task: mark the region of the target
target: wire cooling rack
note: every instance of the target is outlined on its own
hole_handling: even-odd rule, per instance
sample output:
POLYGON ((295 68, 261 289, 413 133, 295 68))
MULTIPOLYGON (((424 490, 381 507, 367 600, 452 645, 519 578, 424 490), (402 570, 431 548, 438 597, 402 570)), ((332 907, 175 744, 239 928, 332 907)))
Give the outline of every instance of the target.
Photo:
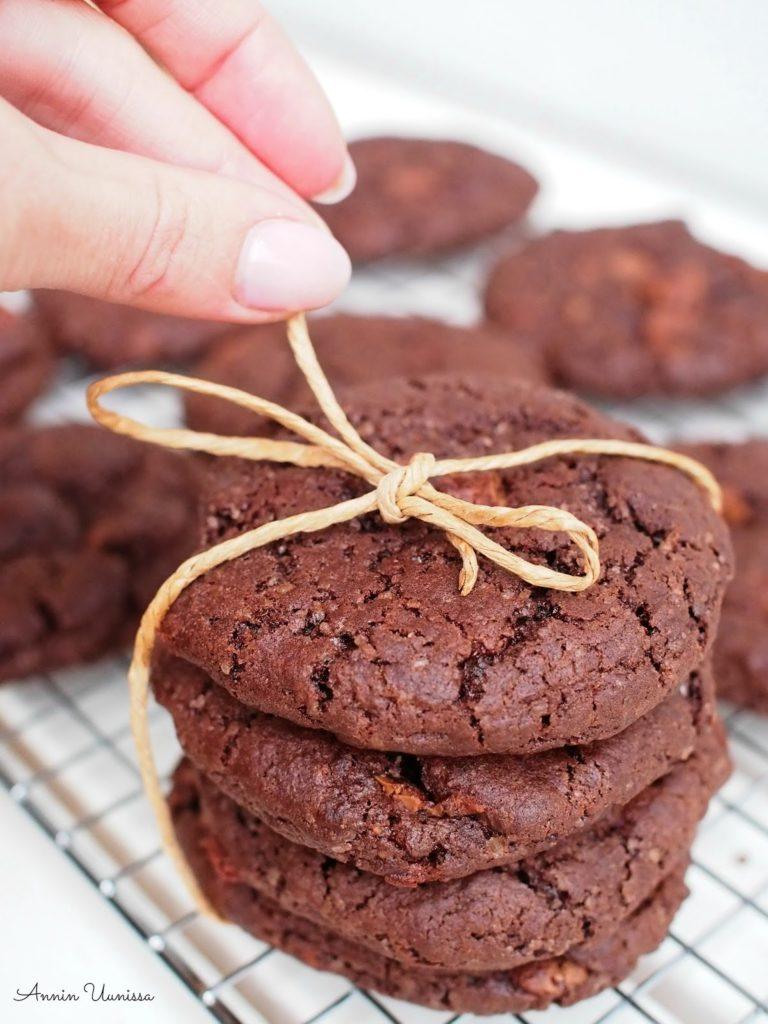
MULTIPOLYGON (((215 1020, 237 1024, 469 1024, 475 1017, 427 1010, 360 990, 335 975, 316 972, 232 927, 208 921, 196 913, 159 845, 152 817, 141 788, 129 730, 124 657, 83 669, 49 674, 0 688, 0 779, 11 795, 200 1001, 215 1020)), ((643 959, 628 981, 574 1007, 492 1018, 534 1024, 579 1024, 651 1022, 658 1024, 768 1024, 768 721, 745 711, 725 708, 736 771, 712 804, 696 841, 688 882, 692 893, 659 950, 643 959)), ((462 136, 523 155, 544 178, 545 190, 533 219, 539 228, 682 212, 731 246, 755 257, 754 220, 715 206, 704 196, 562 148, 556 140, 520 135, 512 126, 426 98, 399 95, 392 85, 381 86, 331 66, 324 74, 349 129, 392 127, 462 136)), ((478 287, 493 249, 429 265, 390 265, 359 275, 342 304, 348 309, 435 314, 461 323, 478 313, 478 287)), ((618 410, 660 441, 676 436, 740 437, 751 433, 768 434, 768 384, 735 392, 713 403, 645 403, 618 410)), ((64 368, 58 385, 35 412, 41 422, 83 417, 83 381, 74 365, 64 368)), ((151 713, 152 736, 161 772, 167 776, 180 754, 169 718, 157 707, 151 713)), ((156 423, 174 422, 179 409, 169 396, 138 392, 126 398, 132 412, 156 423)))

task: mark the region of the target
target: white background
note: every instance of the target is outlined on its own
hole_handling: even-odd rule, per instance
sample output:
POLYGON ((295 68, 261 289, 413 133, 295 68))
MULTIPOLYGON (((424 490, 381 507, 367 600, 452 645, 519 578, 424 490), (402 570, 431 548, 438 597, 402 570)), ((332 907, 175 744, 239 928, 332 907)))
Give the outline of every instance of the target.
POLYGON ((524 124, 553 126, 558 134, 612 153, 618 149, 654 162, 660 170, 697 180, 737 202, 747 202, 768 210, 768 4, 763 0, 385 0, 273 0, 269 6, 300 41, 318 42, 335 55, 462 100, 469 91, 487 106, 524 124))

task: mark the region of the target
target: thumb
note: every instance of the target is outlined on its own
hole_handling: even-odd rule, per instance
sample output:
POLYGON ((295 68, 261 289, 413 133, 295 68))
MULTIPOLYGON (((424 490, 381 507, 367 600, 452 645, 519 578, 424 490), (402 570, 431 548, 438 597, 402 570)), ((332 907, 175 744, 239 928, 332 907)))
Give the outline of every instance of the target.
POLYGON ((345 287, 350 275, 349 257, 302 200, 206 172, 179 168, 127 153, 99 148, 52 133, 35 125, 9 105, 0 100, 0 135, 4 140, 4 173, 0 173, 0 221, 6 226, 0 238, 0 289, 57 288, 162 312, 198 318, 255 322, 327 304, 345 287))

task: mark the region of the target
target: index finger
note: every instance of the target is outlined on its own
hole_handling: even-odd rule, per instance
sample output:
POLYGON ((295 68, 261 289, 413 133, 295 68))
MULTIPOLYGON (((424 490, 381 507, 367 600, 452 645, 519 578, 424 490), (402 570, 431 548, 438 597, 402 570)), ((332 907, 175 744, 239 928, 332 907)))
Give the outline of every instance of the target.
POLYGON ((236 134, 261 160, 303 197, 336 202, 354 186, 354 173, 336 117, 316 78, 275 20, 254 0, 98 0, 102 10, 129 31, 193 95, 236 134))

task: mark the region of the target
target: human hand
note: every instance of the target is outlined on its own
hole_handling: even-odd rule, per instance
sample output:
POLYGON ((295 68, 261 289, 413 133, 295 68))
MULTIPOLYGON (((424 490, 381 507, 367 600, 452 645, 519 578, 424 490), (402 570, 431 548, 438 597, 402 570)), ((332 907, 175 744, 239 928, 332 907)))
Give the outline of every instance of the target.
POLYGON ((333 112, 314 77, 274 20, 253 0, 103 0, 98 11, 81 0, 0 0, 0 139, 0 289, 60 288, 162 312, 209 319, 258 322, 329 303, 345 286, 351 273, 348 257, 305 200, 336 201, 354 186, 354 171, 333 112))

